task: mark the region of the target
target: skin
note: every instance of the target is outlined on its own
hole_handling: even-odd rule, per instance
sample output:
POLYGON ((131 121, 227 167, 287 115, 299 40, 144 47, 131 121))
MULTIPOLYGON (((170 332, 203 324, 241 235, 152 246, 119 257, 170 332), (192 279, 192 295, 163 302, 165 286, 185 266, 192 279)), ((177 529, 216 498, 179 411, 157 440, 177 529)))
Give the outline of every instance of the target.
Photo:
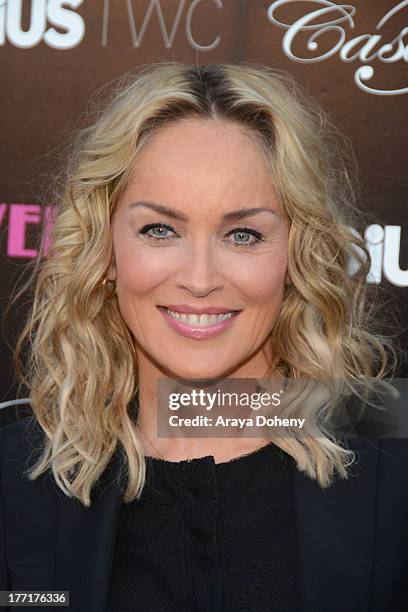
POLYGON ((112 218, 113 261, 108 278, 116 280, 118 302, 121 313, 135 340, 140 384, 138 428, 152 454, 175 460, 212 454, 218 462, 262 446, 266 440, 230 438, 158 438, 156 432, 156 413, 147 407, 156 405, 156 381, 164 377, 191 379, 232 377, 239 378, 263 378, 268 368, 267 338, 281 310, 285 282, 290 282, 287 271, 289 223, 278 199, 259 146, 241 125, 223 120, 190 118, 172 124, 157 132, 138 154, 129 183, 118 202, 112 218), (181 336, 168 326, 156 305, 185 304, 198 307, 221 306, 232 310, 243 309, 234 323, 219 336, 200 340, 181 336), (180 221, 142 206, 130 208, 130 204, 140 201, 166 205, 187 215, 190 221, 180 221), (223 214, 237 209, 261 207, 269 209, 238 220, 222 221, 223 214), (173 230, 151 229, 142 235, 140 231, 151 223, 167 223, 173 230), (242 234, 230 231, 237 227, 253 229, 263 235, 261 243, 249 232, 242 234), (155 236, 165 235, 164 239, 156 241, 155 236))

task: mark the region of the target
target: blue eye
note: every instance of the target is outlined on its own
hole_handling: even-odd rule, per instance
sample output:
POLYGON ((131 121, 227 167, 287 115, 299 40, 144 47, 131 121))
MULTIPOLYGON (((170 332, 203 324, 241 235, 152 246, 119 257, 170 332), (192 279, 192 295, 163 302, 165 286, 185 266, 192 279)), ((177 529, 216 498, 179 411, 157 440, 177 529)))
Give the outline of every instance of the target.
POLYGON ((145 235, 156 240, 164 240, 168 239, 168 232, 170 231, 174 233, 174 230, 168 225, 164 223, 153 223, 145 226, 139 231, 140 234, 145 235), (151 231, 157 230, 157 233, 147 233, 151 231))
POLYGON ((231 230, 227 235, 233 235, 236 241, 232 246, 246 248, 251 247, 263 241, 264 240, 262 234, 253 229, 247 228, 240 228, 238 227, 231 230), (250 241, 251 235, 255 239, 250 241))
MULTIPOLYGON (((235 227, 225 236, 229 236, 233 235, 235 240, 232 244, 234 247, 249 248, 254 246, 259 243, 265 241, 261 233, 255 230, 245 227, 235 227)), ((153 240, 165 242, 174 237, 179 236, 171 226, 165 223, 152 223, 143 227, 139 232, 139 234, 144 235, 148 238, 153 240), (174 236, 169 235, 170 231, 174 236)))

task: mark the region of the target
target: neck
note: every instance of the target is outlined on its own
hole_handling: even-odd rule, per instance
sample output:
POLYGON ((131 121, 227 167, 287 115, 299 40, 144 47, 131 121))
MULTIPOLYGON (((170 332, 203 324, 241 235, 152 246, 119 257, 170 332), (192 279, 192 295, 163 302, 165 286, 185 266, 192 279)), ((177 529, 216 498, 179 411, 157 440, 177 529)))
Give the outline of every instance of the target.
MULTIPOLYGON (((178 461, 212 455, 217 463, 229 460, 246 453, 254 451, 267 444, 270 440, 265 431, 247 427, 242 424, 218 428, 219 437, 207 437, 209 430, 204 427, 177 428, 168 426, 168 418, 182 411, 173 412, 166 409, 159 409, 157 390, 159 378, 171 378, 166 376, 148 360, 144 357, 138 358, 138 372, 139 386, 138 403, 137 432, 143 444, 145 456, 152 456, 174 461, 178 461), (164 437, 163 433, 158 436, 158 422, 160 418, 160 425, 164 425, 169 432, 171 437, 164 437), (206 437, 200 437, 200 430, 206 433, 206 437), (194 431, 198 432, 196 437, 192 437, 194 431)), ((245 378, 252 379, 249 384, 245 384, 245 393, 255 392, 258 379, 267 378, 268 367, 264 363, 262 367, 256 367, 251 363, 251 367, 241 368, 228 376, 224 380, 231 378, 245 378)), ((225 418, 247 417, 254 416, 250 407, 247 413, 239 412, 233 407, 209 411, 205 410, 201 407, 193 413, 190 406, 184 416, 200 416, 214 419, 221 415, 225 418)))

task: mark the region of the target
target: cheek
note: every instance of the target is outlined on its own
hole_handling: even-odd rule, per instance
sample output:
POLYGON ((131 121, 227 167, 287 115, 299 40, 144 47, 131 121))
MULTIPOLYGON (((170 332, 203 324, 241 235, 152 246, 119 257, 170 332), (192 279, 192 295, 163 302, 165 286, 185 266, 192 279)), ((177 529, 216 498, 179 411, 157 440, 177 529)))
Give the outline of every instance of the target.
POLYGON ((117 270, 121 288, 123 292, 135 295, 142 295, 148 293, 157 286, 165 282, 172 273, 173 268, 172 259, 164 254, 165 249, 154 249, 145 249, 133 249, 132 252, 126 251, 118 251, 116 259, 117 270))
POLYGON ((268 256, 256 258, 249 258, 245 261, 241 261, 239 266, 235 265, 233 273, 234 278, 233 283, 251 302, 256 304, 269 303, 275 296, 278 301, 283 293, 287 262, 286 255, 281 255, 273 257, 268 256))

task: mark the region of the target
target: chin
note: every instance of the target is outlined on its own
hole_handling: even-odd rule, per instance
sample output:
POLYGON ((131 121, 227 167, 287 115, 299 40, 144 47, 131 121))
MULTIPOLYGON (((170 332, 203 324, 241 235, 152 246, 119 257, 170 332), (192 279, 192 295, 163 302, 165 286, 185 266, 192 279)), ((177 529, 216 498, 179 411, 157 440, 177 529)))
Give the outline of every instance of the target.
POLYGON ((217 364, 205 366, 198 364, 192 364, 190 365, 185 363, 177 364, 173 361, 168 367, 164 367, 163 370, 167 371, 166 376, 177 379, 190 380, 212 380, 227 377, 233 366, 222 366, 221 364, 217 364))

